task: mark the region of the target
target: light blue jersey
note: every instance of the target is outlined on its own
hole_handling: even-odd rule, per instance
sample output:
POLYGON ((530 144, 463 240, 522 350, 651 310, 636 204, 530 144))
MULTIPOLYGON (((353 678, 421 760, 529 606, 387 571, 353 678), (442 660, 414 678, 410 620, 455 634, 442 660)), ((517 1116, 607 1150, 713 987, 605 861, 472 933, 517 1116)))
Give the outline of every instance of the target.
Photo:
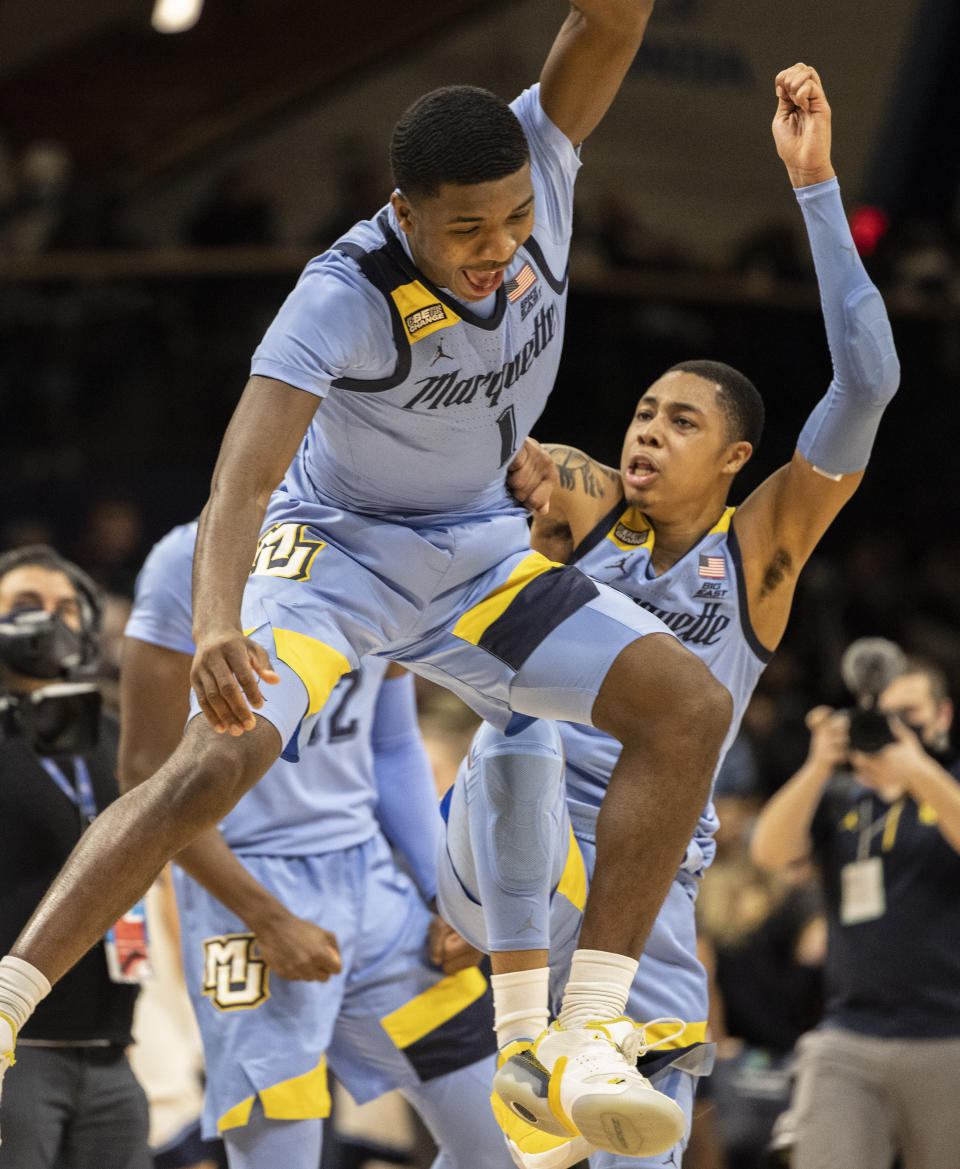
MULTIPOLYGON (((352 847, 369 839, 379 829, 375 815, 377 797, 370 732, 376 700, 388 663, 367 657, 359 667, 341 677, 321 715, 312 721, 301 747, 305 766, 279 760, 220 823, 220 831, 237 854, 265 854, 277 856, 304 856, 352 847)), ((151 551, 138 578, 135 602, 125 635, 193 656, 190 582, 197 521, 173 529, 151 551)))
MULTIPOLYGON (((734 712, 719 758, 717 769, 737 734, 745 710, 757 682, 771 655, 754 635, 748 613, 739 546, 731 524, 735 509, 728 506, 712 529, 672 567, 658 576, 652 572, 655 531, 639 511, 620 501, 578 546, 569 560, 593 578, 609 584, 660 619, 688 649, 695 653, 732 695, 734 712)), ((598 809, 621 748, 617 741, 595 729, 564 722, 561 726, 567 765, 567 783, 574 819, 589 819, 592 810, 598 809)), ((715 817, 709 804, 700 831, 708 830, 715 817)))
POLYGON ((567 137, 545 117, 536 84, 511 103, 529 144, 536 216, 532 234, 507 267, 503 285, 485 301, 471 306, 432 284, 414 265, 391 206, 355 226, 329 250, 309 263, 254 354, 251 373, 277 379, 325 398, 281 488, 294 498, 322 501, 336 508, 394 519, 443 514, 445 520, 517 508, 504 489, 504 471, 542 411, 559 365, 564 323, 574 182, 580 159, 567 137))

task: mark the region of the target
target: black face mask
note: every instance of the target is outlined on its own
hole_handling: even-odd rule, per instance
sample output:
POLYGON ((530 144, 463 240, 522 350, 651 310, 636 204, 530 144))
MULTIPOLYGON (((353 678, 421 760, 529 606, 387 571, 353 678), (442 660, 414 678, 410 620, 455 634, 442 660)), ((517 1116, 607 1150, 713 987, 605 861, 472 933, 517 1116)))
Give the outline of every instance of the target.
POLYGON ((19 608, 0 617, 0 662, 13 672, 22 676, 38 679, 53 679, 67 676, 82 664, 85 656, 83 635, 69 627, 60 614, 33 608, 19 608))

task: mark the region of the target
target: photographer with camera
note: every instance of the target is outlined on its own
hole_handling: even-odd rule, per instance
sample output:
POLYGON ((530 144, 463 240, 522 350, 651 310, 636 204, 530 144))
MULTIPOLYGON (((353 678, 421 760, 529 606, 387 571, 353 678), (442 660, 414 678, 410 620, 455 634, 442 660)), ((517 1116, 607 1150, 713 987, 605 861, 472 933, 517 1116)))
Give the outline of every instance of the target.
MULTIPOLYGON (((46 546, 38 545, 0 554, 0 947, 10 946, 90 821, 118 795, 115 770, 118 733, 114 720, 101 717, 99 691, 90 676, 96 665, 101 606, 96 586, 77 567, 46 546)), ((107 934, 52 990, 17 1037, 17 1075, 6 1088, 0 1169, 145 1169, 152 1164, 147 1145, 148 1106, 126 1057, 139 978, 146 972, 145 935, 140 915, 132 913, 107 934)))
POLYGON ((806 763, 767 803, 758 817, 751 845, 753 860, 764 869, 786 868, 813 853, 821 869, 828 927, 825 1016, 819 1027, 800 1039, 792 1109, 792 1169, 876 1169, 890 1165, 898 1153, 906 1169, 939 1169, 956 1164, 960 1142, 960 1112, 955 1103, 960 1072, 960 759, 948 746, 953 710, 943 672, 925 660, 904 657, 898 647, 881 639, 863 639, 849 647, 843 662, 844 680, 857 696, 857 707, 842 712, 820 705, 806 716, 812 740, 806 763))

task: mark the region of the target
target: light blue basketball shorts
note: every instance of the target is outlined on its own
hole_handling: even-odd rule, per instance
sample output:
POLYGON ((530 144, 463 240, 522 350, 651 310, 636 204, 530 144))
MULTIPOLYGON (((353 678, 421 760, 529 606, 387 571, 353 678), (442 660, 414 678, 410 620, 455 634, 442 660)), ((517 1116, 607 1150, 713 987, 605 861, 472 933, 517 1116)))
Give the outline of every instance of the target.
POLYGON ((265 704, 257 712, 277 726, 289 758, 296 758, 299 728, 322 707, 339 677, 354 668, 364 653, 387 657, 450 689, 502 731, 527 721, 513 715, 560 718, 587 723, 602 682, 618 653, 641 635, 669 631, 658 619, 609 587, 596 583, 574 567, 556 565, 529 549, 529 530, 524 516, 504 512, 444 527, 390 523, 288 499, 282 492, 275 494, 243 598, 244 631, 267 649, 283 680, 277 685, 261 686, 265 704))
POLYGON ((272 975, 259 956, 254 937, 244 923, 175 866, 174 870, 186 980, 203 1039, 207 1071, 203 1132, 208 1137, 247 1122, 258 1097, 267 1118, 294 1120, 322 1117, 328 1114, 327 1064, 360 1104, 394 1088, 411 1089, 491 1055, 495 1049, 492 1007, 487 980, 476 966, 448 977, 428 962, 426 940, 431 915, 411 881, 396 869, 387 841, 378 832, 369 841, 346 850, 305 857, 240 856, 249 872, 293 912, 335 933, 343 962, 342 972, 325 982, 284 980, 272 975))

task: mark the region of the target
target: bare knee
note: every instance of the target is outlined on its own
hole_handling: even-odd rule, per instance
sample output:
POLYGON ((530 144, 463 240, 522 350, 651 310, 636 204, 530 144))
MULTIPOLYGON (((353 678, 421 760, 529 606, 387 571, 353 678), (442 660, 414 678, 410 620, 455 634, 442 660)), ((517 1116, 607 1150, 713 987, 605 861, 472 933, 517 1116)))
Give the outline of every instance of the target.
POLYGON ((703 662, 670 635, 654 634, 635 641, 618 656, 603 683, 593 710, 593 724, 617 738, 626 746, 648 744, 652 738, 666 738, 700 748, 707 755, 717 756, 734 712, 731 694, 712 674, 703 662))
POLYGON ((275 761, 281 746, 278 733, 271 723, 257 717, 255 728, 241 736, 217 735, 201 715, 189 723, 179 746, 155 778, 162 783, 164 815, 184 822, 199 831, 215 826, 275 761))

